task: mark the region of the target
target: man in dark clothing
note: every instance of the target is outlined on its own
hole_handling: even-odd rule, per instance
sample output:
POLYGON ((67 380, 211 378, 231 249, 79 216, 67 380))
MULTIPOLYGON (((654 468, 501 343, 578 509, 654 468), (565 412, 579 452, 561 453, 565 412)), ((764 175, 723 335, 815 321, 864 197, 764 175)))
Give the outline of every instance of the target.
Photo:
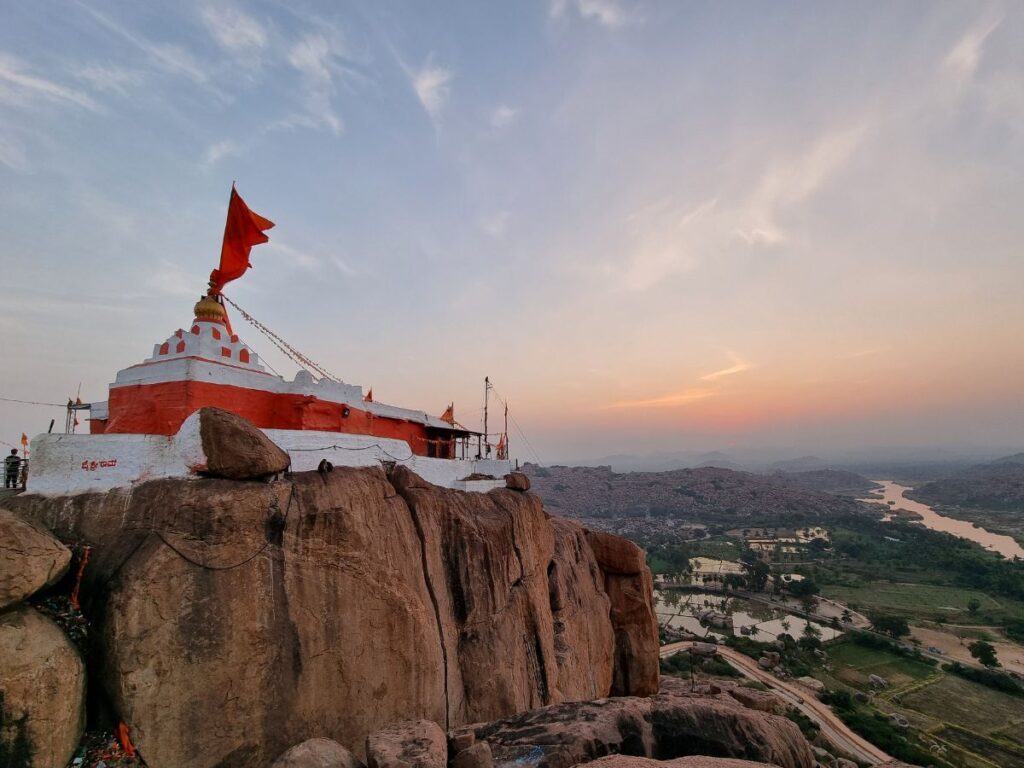
POLYGON ((12 449, 9 455, 5 459, 5 488, 16 488, 18 484, 19 472, 22 460, 18 455, 17 449, 12 449))

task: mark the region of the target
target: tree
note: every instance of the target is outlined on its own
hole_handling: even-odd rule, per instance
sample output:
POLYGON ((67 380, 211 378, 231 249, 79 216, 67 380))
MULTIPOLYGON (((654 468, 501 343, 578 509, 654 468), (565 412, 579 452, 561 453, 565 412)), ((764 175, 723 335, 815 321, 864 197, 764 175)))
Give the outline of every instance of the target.
POLYGON ((844 608, 841 615, 841 620, 844 624, 848 624, 852 622, 853 617, 851 612, 848 608, 844 608))
POLYGON ((770 571, 768 564, 763 559, 757 559, 751 563, 745 563, 744 567, 747 572, 748 581, 750 588, 756 591, 764 591, 770 571))
POLYGON ((806 579, 792 581, 786 585, 789 593, 796 597, 809 597, 819 593, 819 588, 811 579, 806 579))
POLYGON ((905 636, 910 634, 910 628, 906 618, 900 615, 888 614, 876 614, 869 617, 873 628, 877 631, 888 635, 895 639, 905 636))
POLYGON ((987 668, 992 668, 1001 666, 996 657, 995 647, 983 640, 979 640, 970 644, 968 647, 972 656, 987 668))
POLYGON ((973 598, 968 601, 967 606, 968 611, 972 615, 976 615, 979 610, 981 606, 981 602, 977 598, 973 598))

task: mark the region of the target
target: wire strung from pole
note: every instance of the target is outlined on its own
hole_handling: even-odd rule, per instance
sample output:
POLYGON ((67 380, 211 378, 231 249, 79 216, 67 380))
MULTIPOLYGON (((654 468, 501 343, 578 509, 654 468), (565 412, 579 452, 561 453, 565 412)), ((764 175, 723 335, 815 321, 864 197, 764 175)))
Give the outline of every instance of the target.
POLYGON ((222 298, 240 313, 245 320, 262 333, 286 356, 301 367, 309 369, 318 374, 321 378, 325 378, 340 383, 340 379, 328 371, 323 367, 299 351, 243 309, 226 295, 221 294, 222 298))
MULTIPOLYGON (((513 415, 509 413, 508 417, 529 450, 533 455, 539 465, 543 465, 539 455, 527 438, 524 432, 513 415)), ((508 404, 502 395, 496 390, 492 383, 491 389, 502 404, 507 408, 508 404)))
POLYGON ((67 408, 67 403, 55 403, 34 401, 0 397, 0 401, 23 404, 42 406, 63 408, 67 408))

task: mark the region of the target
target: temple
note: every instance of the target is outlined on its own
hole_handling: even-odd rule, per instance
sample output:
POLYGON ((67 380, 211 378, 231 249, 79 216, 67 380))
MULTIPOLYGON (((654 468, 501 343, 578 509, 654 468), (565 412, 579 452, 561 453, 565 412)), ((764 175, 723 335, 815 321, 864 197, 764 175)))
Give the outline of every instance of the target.
POLYGON ((485 435, 459 426, 450 407, 442 416, 372 401, 360 387, 301 370, 290 381, 265 369, 258 356, 230 329, 224 305, 210 294, 197 302, 189 329, 178 329, 165 341, 155 344, 151 357, 117 372, 106 401, 89 404, 89 434, 40 435, 33 440, 28 490, 39 494, 105 490, 159 477, 202 476, 202 460, 196 460, 198 435, 193 414, 207 405, 222 408, 248 419, 290 455, 293 470, 314 470, 323 458, 338 466, 364 466, 401 462, 438 486, 485 491, 502 485, 511 468, 504 449, 508 439, 502 435, 495 450, 485 435))

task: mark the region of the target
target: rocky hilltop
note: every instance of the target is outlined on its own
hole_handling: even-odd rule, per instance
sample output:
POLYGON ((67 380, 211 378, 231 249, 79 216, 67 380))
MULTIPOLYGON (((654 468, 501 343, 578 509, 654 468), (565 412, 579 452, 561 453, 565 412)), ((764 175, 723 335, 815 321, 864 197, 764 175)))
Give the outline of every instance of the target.
MULTIPOLYGON (((228 420, 218 427, 226 434, 210 442, 210 468, 229 467, 233 479, 155 480, 125 490, 54 498, 24 495, 6 502, 21 528, 47 529, 80 553, 89 552, 80 587, 82 608, 91 625, 87 652, 91 703, 128 724, 133 742, 150 766, 263 765, 296 743, 314 736, 328 736, 362 756, 366 735, 393 721, 422 717, 448 728, 554 704, 613 695, 650 695, 658 689, 657 633, 651 602, 651 583, 641 550, 628 542, 547 515, 537 496, 508 488, 481 495, 436 488, 405 469, 350 469, 261 477, 276 468, 272 445, 262 448, 246 427, 228 420), (232 444, 242 445, 259 479, 247 479, 238 462, 227 460, 232 444)), ((54 541, 36 549, 39 589, 67 568, 67 549, 54 541)), ((4 585, 15 603, 34 589, 15 575, 27 571, 25 548, 4 558, 4 585)))

